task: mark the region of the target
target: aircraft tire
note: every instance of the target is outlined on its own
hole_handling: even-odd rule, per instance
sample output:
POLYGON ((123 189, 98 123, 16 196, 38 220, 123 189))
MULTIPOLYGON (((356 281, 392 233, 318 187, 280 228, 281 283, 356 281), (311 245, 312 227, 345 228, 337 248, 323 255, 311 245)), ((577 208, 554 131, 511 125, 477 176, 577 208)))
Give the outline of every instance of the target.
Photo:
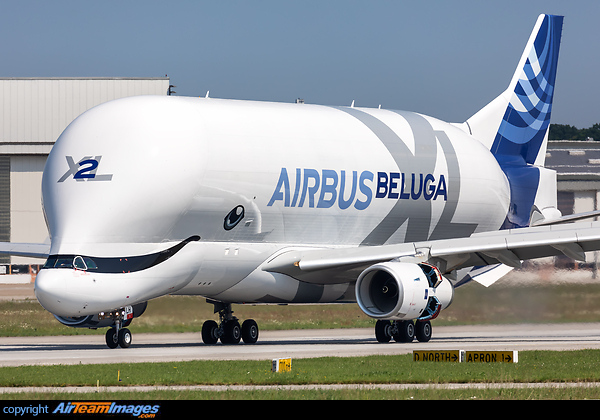
POLYGON ((432 327, 430 321, 417 321, 415 327, 415 336, 419 342, 427 342, 431 339, 432 335, 432 327))
POLYGON ((213 320, 209 320, 205 322, 204 321, 201 332, 203 342, 208 345, 216 344, 218 340, 217 334, 218 328, 218 324, 213 320))
POLYGON ((226 321, 223 327, 224 333, 221 337, 221 342, 224 344, 236 344, 240 342, 242 334, 240 325, 238 321, 233 320, 233 321, 226 321))
POLYGON ((415 326, 414 321, 411 320, 407 321, 397 321, 398 332, 394 336, 394 341, 402 343, 409 343, 413 341, 415 336, 415 326))
POLYGON ((252 319, 247 319, 242 324, 242 339, 244 343, 249 344, 253 344, 257 342, 259 334, 258 324, 252 319))
POLYGON ((105 337, 107 346, 112 349, 116 348, 119 345, 117 333, 115 328, 109 328, 106 333, 105 337))
POLYGON ((123 328, 119 330, 118 337, 118 342, 119 346, 123 348, 129 348, 132 342, 132 335, 129 329, 125 328, 123 328))
POLYGON ((388 320, 377 320, 375 328, 375 335, 378 342, 382 343, 386 343, 390 341, 392 336, 390 331, 391 329, 391 322, 388 320))

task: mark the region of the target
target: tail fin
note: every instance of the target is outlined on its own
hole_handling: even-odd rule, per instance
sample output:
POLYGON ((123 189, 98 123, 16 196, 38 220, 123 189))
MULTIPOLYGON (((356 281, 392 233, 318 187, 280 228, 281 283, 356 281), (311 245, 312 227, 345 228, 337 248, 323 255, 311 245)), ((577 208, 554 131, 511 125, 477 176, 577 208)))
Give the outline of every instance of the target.
POLYGON ((509 182, 511 191, 510 211, 502 228, 510 228, 528 226, 533 219, 540 220, 561 217, 556 207, 556 175, 554 171, 544 168, 544 165, 554 90, 563 20, 563 16, 540 15, 527 44, 515 73, 506 91, 468 120, 465 124, 473 136, 489 147, 505 173, 509 182))
POLYGON ((505 161, 543 166, 544 162, 548 129, 550 120, 563 20, 563 16, 540 15, 538 19, 507 90, 466 122, 471 134, 487 145, 500 162, 505 161))

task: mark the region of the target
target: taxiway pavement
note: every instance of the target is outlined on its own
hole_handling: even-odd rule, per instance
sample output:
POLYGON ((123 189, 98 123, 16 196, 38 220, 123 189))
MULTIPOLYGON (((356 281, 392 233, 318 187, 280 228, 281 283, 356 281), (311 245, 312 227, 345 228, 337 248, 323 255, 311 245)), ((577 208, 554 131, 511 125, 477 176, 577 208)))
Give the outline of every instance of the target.
POLYGON ((429 343, 377 343, 372 329, 299 330, 283 331, 261 331, 257 344, 248 345, 241 343, 237 345, 203 345, 199 333, 137 334, 133 328, 133 345, 129 348, 108 349, 104 341, 104 335, 23 337, 0 337, 0 366, 115 363, 130 362, 154 362, 200 360, 268 360, 285 357, 300 358, 335 356, 341 357, 375 355, 403 354, 418 350, 571 350, 591 348, 600 348, 600 323, 572 323, 566 324, 476 325, 443 327, 434 325, 434 336, 429 343))

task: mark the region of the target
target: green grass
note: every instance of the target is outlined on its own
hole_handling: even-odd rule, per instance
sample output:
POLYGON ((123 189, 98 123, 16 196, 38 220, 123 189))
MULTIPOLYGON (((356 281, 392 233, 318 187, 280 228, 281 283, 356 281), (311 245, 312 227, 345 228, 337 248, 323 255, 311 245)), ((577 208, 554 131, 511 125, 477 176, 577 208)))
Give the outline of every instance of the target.
MULTIPOLYGON (((207 384, 230 385, 238 384, 261 385, 304 384, 424 383, 428 384, 461 383, 595 382, 600 380, 600 349, 564 352, 544 351, 520 351, 518 364, 413 362, 412 355, 372 356, 367 357, 294 359, 291 372, 273 373, 270 369, 270 361, 202 361, 155 363, 122 363, 99 365, 35 366, 0 368, 0 386, 97 386, 123 386, 124 393, 77 395, 76 399, 86 398, 105 399, 109 398, 128 399, 194 399, 199 398, 240 399, 336 399, 475 398, 513 398, 517 399, 536 398, 599 398, 600 394, 598 388, 570 389, 528 389, 406 390, 400 391, 372 390, 234 391, 220 392, 198 391, 156 391, 142 393, 124 391, 129 385, 184 385, 207 384)), ((66 398, 64 394, 17 394, 21 398, 66 398)), ((16 398, 15 394, 3 394, 0 399, 16 398)))
MULTIPOLYGON (((287 330, 292 329, 369 327, 374 325, 374 321, 360 311, 356 304, 335 304, 333 305, 234 305, 234 314, 242 320, 251 318, 256 319, 261 330, 287 330)), ((135 319, 129 329, 137 333, 180 332, 199 332, 205 320, 219 318, 213 312, 213 306, 206 303, 204 298, 187 296, 166 296, 150 301, 145 313, 140 317, 135 319)), ((96 331, 83 328, 74 328, 63 326, 35 300, 0 302, 0 336, 35 336, 58 335, 103 334, 105 330, 96 331)))
MULTIPOLYGON (((454 303, 434 321, 434 325, 523 323, 592 322, 600 321, 600 283, 586 284, 506 287, 496 286, 485 288, 477 284, 469 284, 456 290, 454 303)), ((356 304, 331 305, 233 305, 235 315, 242 319, 254 318, 262 330, 285 330, 290 329, 372 327, 375 321, 365 315, 356 304)), ((165 296, 149 302, 146 313, 134 320, 130 328, 134 333, 149 332, 199 332, 204 320, 217 318, 213 311, 213 307, 200 297, 188 296, 165 296)), ((96 331, 63 326, 35 300, 0 302, 0 336, 103 334, 103 330, 96 331)))
MULTIPOLYGON (((270 372, 270 361, 201 361, 170 363, 118 363, 110 365, 0 367, 0 386, 95 386, 98 380, 101 386, 145 384, 151 385, 202 384, 386 383, 510 382, 600 381, 600 350, 585 350, 571 352, 520 352, 518 365, 486 364, 414 363, 409 355, 344 358, 294 359, 291 373, 278 374, 270 372), (120 371, 121 382, 117 381, 117 371, 120 371)), ((454 303, 434 321, 434 325, 523 323, 600 322, 600 284, 587 284, 504 287, 500 285, 487 288, 472 283, 457 290, 454 303)), ((167 391, 76 394, 75 399, 398 399, 569 399, 600 398, 600 390, 596 388, 568 389, 407 390, 403 391, 372 390, 250 391, 209 392, 205 391, 167 391)), ((356 304, 342 305, 257 305, 234 305, 235 315, 242 319, 255 318, 263 330, 321 328, 371 327, 375 322, 362 313, 356 304)), ((140 332, 199 332, 205 319, 216 319, 211 306, 200 297, 166 296, 150 302, 145 314, 135 320, 130 328, 134 334, 140 332)), ((104 334, 104 330, 75 329, 62 326, 34 300, 0 302, 0 336, 92 334, 104 334)), ((75 396, 62 393, 42 394, 3 394, 0 399, 67 399, 75 396)))
POLYGON ((271 361, 197 361, 150 363, 123 363, 88 365, 65 365, 4 367, 0 369, 0 386, 96 386, 98 380, 102 386, 155 385, 183 385, 202 384, 221 385, 244 384, 276 385, 281 384, 324 384, 333 383, 350 384, 373 383, 456 383, 515 382, 569 382, 578 381, 591 382, 600 381, 600 350, 581 350, 568 352, 546 351, 524 351, 519 353, 519 362, 515 364, 501 363, 474 363, 412 362, 412 354, 358 357, 293 359, 291 372, 277 373, 271 372, 271 361))
POLYGON ((53 394, 41 393, 29 393, 5 394, 0 396, 0 400, 60 400, 64 401, 83 400, 100 400, 104 401, 125 400, 148 400, 152 401, 169 400, 208 400, 212 401, 233 400, 344 400, 571 400, 600 399, 600 388, 583 388, 561 389, 544 388, 538 389, 508 389, 479 389, 457 390, 434 389, 388 390, 357 390, 353 389, 333 390, 275 390, 233 391, 229 390, 224 392, 204 391, 170 391, 83 393, 57 393, 53 394))

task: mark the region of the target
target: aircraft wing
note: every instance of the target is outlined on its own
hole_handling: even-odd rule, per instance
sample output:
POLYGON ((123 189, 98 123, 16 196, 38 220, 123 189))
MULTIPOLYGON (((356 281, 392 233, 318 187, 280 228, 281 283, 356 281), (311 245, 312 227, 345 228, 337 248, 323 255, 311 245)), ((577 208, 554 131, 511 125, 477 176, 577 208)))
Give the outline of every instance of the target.
POLYGON ((0 242, 0 254, 6 254, 11 255, 28 257, 47 258, 49 254, 50 250, 50 244, 30 243, 14 243, 0 242))
POLYGON ((600 222, 581 222, 569 224, 533 227, 475 234, 468 238, 462 238, 434 241, 429 243, 430 256, 443 259, 448 262, 449 269, 454 269, 471 266, 495 264, 499 262, 515 268, 519 268, 523 260, 559 255, 563 254, 578 261, 585 261, 585 252, 592 251, 600 249, 600 222))
POLYGON ((431 262, 436 264, 444 274, 451 277, 454 271, 467 267, 488 266, 500 263, 513 268, 520 267, 523 260, 559 255, 563 254, 576 260, 585 261, 585 252, 600 249, 600 221, 531 227, 474 234, 469 237, 438 240, 393 245, 365 246, 350 248, 293 250, 279 254, 263 265, 262 270, 283 273, 306 282, 320 284, 332 284, 347 281, 355 280, 360 272, 370 265, 379 262, 394 260, 409 262, 431 262))

